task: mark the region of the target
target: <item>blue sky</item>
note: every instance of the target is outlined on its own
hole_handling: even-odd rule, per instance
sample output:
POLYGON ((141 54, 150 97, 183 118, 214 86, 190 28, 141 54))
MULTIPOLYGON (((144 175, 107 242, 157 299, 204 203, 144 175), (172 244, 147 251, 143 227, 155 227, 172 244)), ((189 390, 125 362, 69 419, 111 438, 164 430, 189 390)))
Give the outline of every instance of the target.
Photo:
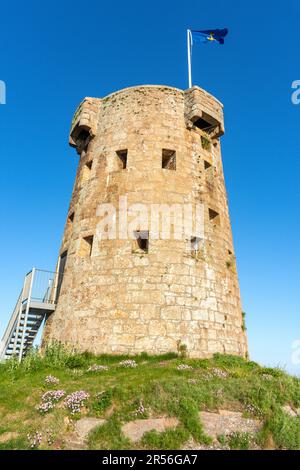
POLYGON ((291 103, 291 82, 300 78, 299 61, 299 20, 300 8, 298 0, 281 2, 253 0, 249 2, 228 0, 200 1, 118 1, 110 2, 68 0, 52 1, 5 2, 1 7, 0 24, 1 55, 0 78, 7 84, 7 105, 0 105, 1 204, 0 335, 10 315, 22 283, 23 276, 33 266, 54 270, 78 160, 75 151, 68 146, 68 134, 73 112, 84 96, 100 97, 124 87, 142 84, 164 84, 187 89, 186 28, 199 29, 228 27, 230 32, 224 46, 213 44, 194 47, 193 74, 194 83, 208 90, 224 103, 226 134, 222 139, 223 159, 244 309, 246 313, 251 358, 262 363, 285 366, 294 373, 300 374, 300 364, 291 364, 292 342, 300 338, 300 309, 299 282, 300 258, 298 245, 300 228, 299 213, 300 197, 299 172, 300 141, 299 137, 300 107, 291 103))

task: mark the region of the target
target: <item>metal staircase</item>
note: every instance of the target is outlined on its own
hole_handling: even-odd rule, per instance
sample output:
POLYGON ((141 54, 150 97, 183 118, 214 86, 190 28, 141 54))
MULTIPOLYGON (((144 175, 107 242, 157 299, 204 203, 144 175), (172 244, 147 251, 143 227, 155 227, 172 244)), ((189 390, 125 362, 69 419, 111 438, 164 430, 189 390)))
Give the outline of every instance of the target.
POLYGON ((23 287, 0 344, 0 361, 16 355, 20 361, 32 346, 41 325, 47 316, 55 310, 58 294, 59 293, 62 279, 62 273, 40 270, 33 268, 25 277, 23 287))

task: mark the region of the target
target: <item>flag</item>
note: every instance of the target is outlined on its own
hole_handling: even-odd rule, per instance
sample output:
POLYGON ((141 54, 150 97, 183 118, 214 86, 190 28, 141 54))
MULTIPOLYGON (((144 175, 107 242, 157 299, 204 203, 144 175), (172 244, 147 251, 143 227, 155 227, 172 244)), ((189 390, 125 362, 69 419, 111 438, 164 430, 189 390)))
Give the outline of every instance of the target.
POLYGON ((192 46, 193 44, 194 43, 205 43, 217 41, 220 44, 224 44, 224 39, 227 34, 228 34, 228 30, 229 29, 225 28, 224 29, 204 30, 199 31, 191 30, 191 34, 192 46))

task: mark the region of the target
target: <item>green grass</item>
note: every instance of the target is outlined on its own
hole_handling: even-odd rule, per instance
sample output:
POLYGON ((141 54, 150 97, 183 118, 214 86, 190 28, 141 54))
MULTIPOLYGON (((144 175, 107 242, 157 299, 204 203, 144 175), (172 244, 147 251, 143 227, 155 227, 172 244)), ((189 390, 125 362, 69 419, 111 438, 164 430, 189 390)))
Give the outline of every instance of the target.
POLYGON ((247 433, 242 433, 236 432, 232 434, 231 434, 229 438, 228 437, 228 442, 230 449, 235 450, 249 450, 251 446, 251 435, 247 433))
MULTIPOLYGON (((21 364, 12 359, 0 365, 0 436, 8 432, 18 433, 18 437, 0 444, 0 449, 20 449, 29 448, 27 434, 42 433, 41 449, 65 448, 66 437, 72 432, 72 421, 84 415, 105 418, 107 423, 91 431, 87 445, 92 449, 179 449, 190 439, 202 444, 208 444, 212 441, 205 434, 199 418, 199 411, 223 409, 242 410, 247 417, 257 417, 265 424, 257 437, 257 443, 262 449, 271 438, 277 449, 300 449, 300 418, 292 418, 282 411, 282 406, 288 404, 295 408, 300 408, 300 380, 287 374, 279 369, 264 368, 253 362, 234 356, 216 354, 212 359, 197 359, 181 358, 172 353, 161 356, 149 356, 145 353, 131 358, 138 363, 137 368, 123 368, 119 366, 119 361, 130 358, 126 356, 96 355, 66 351, 62 346, 55 345, 47 349, 43 358, 36 350, 29 354, 21 364), (79 416, 73 416, 60 402, 51 412, 41 415, 36 408, 44 391, 62 388, 67 394, 79 390, 87 391, 91 396, 79 416), (122 434, 121 428, 124 423, 137 419, 162 416, 177 417, 179 425, 160 434, 154 431, 146 433, 139 443, 133 444, 122 434), (56 386, 44 384, 45 377, 50 374, 59 378, 60 384, 56 386), (93 364, 108 365, 108 371, 88 372, 88 367, 93 364), (178 371, 177 366, 182 363, 190 365, 192 369, 178 371), (213 373, 216 368, 226 373, 225 377, 219 377, 213 373), (141 405, 144 409, 136 414, 141 405), (46 439, 51 434, 51 440, 46 439)), ((232 449, 245 449, 251 447, 252 441, 248 435, 236 433, 228 437, 219 437, 232 449)))
POLYGON ((163 450, 171 450, 180 448, 183 442, 187 441, 189 437, 189 434, 187 430, 184 426, 178 426, 175 430, 169 429, 162 433, 158 433, 157 431, 152 431, 145 433, 142 439, 142 443, 146 449, 163 450))
POLYGON ((24 450, 28 449, 28 445, 27 440, 23 437, 19 437, 21 438, 12 439, 4 443, 0 443, 0 450, 24 450))

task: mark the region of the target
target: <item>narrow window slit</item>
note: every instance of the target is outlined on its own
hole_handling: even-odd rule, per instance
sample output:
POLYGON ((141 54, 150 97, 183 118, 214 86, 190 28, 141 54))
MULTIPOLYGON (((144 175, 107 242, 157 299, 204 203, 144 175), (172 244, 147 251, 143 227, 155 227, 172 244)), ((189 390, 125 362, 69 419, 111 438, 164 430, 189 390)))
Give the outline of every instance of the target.
POLYGON ((136 241, 137 247, 137 249, 145 253, 148 253, 149 249, 149 231, 134 231, 134 237, 136 241))
POLYGON ((164 149, 162 151, 162 168, 165 169, 172 170, 176 170, 176 150, 164 149))
POLYGON ((215 224, 215 225, 219 225, 220 223, 220 217, 219 213, 214 210, 210 208, 209 209, 209 220, 215 224))
POLYGON ((84 258, 90 257, 92 253, 93 243, 94 238, 91 234, 91 236, 83 237, 80 244, 80 248, 79 252, 81 257, 86 257, 84 258))
POLYGON ((116 151, 116 155, 118 156, 119 160, 119 168, 122 169, 126 169, 127 167, 127 153, 128 153, 127 149, 123 149, 123 150, 116 151))

